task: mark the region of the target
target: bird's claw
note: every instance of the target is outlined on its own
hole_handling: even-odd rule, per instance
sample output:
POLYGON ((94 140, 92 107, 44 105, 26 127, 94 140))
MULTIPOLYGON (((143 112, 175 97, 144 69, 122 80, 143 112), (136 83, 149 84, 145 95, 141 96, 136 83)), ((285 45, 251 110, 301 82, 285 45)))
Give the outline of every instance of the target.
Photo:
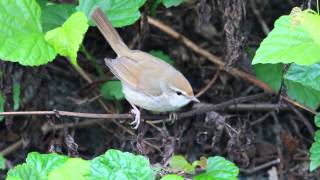
POLYGON ((134 113, 135 118, 134 116, 134 121, 131 122, 130 125, 134 125, 133 129, 137 129, 139 127, 140 123, 140 115, 141 117, 140 112, 138 109, 133 109, 130 111, 133 115, 134 113))

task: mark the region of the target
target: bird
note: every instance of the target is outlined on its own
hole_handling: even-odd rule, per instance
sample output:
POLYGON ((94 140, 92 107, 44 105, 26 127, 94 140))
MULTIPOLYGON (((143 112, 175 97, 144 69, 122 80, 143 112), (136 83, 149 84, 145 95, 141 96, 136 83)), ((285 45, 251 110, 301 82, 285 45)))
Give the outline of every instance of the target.
POLYGON ((91 16, 96 25, 113 50, 117 55, 115 59, 105 58, 105 63, 115 77, 121 81, 123 94, 125 98, 132 107, 131 112, 134 116, 134 121, 130 123, 135 130, 139 127, 141 115, 140 111, 138 107, 155 112, 169 112, 174 111, 182 107, 191 102, 200 102, 195 96, 192 88, 190 84, 183 74, 177 70, 171 65, 156 57, 148 53, 138 50, 129 49, 102 10, 98 7, 94 9, 94 10, 91 16))

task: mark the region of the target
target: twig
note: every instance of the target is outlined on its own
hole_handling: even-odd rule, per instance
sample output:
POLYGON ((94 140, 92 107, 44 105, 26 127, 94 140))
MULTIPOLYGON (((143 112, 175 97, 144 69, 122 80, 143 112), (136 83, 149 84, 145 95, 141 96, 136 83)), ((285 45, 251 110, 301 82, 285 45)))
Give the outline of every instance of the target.
POLYGON ((248 174, 252 174, 263 169, 280 163, 280 159, 277 159, 273 160, 264 164, 258 166, 250 169, 240 169, 241 172, 248 174))
POLYGON ((207 85, 203 88, 194 96, 199 97, 202 95, 214 84, 218 77, 220 70, 218 69, 214 76, 212 78, 207 85))
MULTIPOLYGON (((20 116, 33 115, 31 116, 48 115, 65 116, 74 117, 88 118, 99 119, 130 119, 132 118, 131 114, 106 114, 84 113, 76 112, 62 111, 55 110, 53 111, 29 111, 7 112, 0 112, 0 116, 20 116)), ((263 93, 259 94, 236 98, 219 104, 213 105, 206 105, 186 112, 178 113, 177 116, 178 119, 190 117, 200 114, 206 113, 207 112, 224 108, 232 104, 235 104, 256 99, 263 97, 266 94, 263 93)), ((148 116, 142 116, 143 119, 168 119, 168 115, 150 115, 148 116)))
MULTIPOLYGON (((151 17, 148 17, 148 22, 162 31, 166 33, 175 39, 180 40, 185 46, 189 48, 196 53, 207 58, 207 59, 213 63, 218 65, 222 70, 225 65, 225 63, 218 57, 214 55, 210 52, 200 47, 186 37, 182 35, 170 27, 159 21, 151 17)), ((266 91, 271 93, 275 93, 267 84, 259 80, 253 75, 240 70, 236 68, 233 68, 228 71, 231 75, 237 76, 258 86, 266 91)), ((309 112, 313 114, 316 114, 316 112, 298 103, 287 97, 283 97, 286 101, 309 112)))
POLYGON ((19 148, 23 145, 23 141, 22 139, 18 141, 4 149, 5 150, 0 151, 0 155, 6 156, 13 152, 19 148))
POLYGON ((268 26, 262 17, 260 13, 254 0, 250 0, 250 5, 253 11, 253 12, 258 20, 258 21, 260 24, 265 35, 269 35, 267 34, 271 31, 270 30, 268 26))

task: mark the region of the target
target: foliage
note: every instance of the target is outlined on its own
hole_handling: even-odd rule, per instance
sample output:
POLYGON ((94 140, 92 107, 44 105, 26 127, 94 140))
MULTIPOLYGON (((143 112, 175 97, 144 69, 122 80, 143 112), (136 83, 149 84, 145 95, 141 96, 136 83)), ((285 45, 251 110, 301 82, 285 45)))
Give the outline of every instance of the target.
POLYGON ((96 7, 98 6, 106 13, 108 18, 111 22, 114 27, 122 27, 133 24, 135 22, 139 19, 141 15, 140 16, 139 8, 143 5, 145 4, 146 0, 115 0, 111 1, 103 0, 79 0, 79 5, 77 6, 77 10, 79 11, 83 11, 90 20, 90 24, 93 25, 93 23, 91 19, 91 14, 96 7))
POLYGON ((184 178, 175 174, 169 174, 164 176, 159 180, 184 180, 184 178))
MULTIPOLYGON (((5 98, 2 92, 0 90, 0 112, 4 112, 5 100, 5 98)), ((0 122, 3 121, 4 117, 5 116, 0 116, 0 122)))
POLYGON ((73 14, 72 14, 61 26, 47 32, 45 36, 45 40, 55 48, 56 52, 63 56, 66 56, 70 58, 71 62, 75 65, 77 65, 77 53, 81 43, 88 28, 87 19, 83 12, 77 12, 73 14))
POLYGON ((0 40, 1 47, 0 48, 0 58, 7 61, 18 62, 23 65, 35 66, 38 65, 45 64, 53 60, 56 55, 56 53, 54 49, 49 43, 45 41, 44 34, 42 28, 40 19, 41 15, 41 10, 39 6, 35 0, 18 0, 14 1, 10 0, 2 0, 0 3, 0 23, 1 27, 0 40))
POLYGON ((50 180, 59 179, 63 180, 72 179, 77 179, 81 180, 88 179, 138 179, 144 179, 149 180, 155 179, 155 172, 151 168, 148 160, 142 156, 138 156, 130 153, 126 153, 116 150, 109 150, 103 155, 97 157, 92 160, 84 160, 80 158, 71 158, 66 156, 55 154, 40 154, 36 152, 29 153, 25 163, 17 166, 9 171, 7 175, 7 180, 43 180, 47 179, 50 180))
POLYGON ((169 8, 174 6, 178 6, 183 3, 184 0, 162 0, 162 2, 166 8, 169 8))
POLYGON ((157 50, 156 50, 149 51, 150 54, 161 59, 167 63, 173 65, 174 63, 174 62, 169 55, 165 54, 163 51, 157 50))
MULTIPOLYGON (((299 8, 294 8, 289 16, 281 16, 275 23, 275 27, 262 42, 259 47, 253 60, 252 64, 260 64, 255 66, 257 77, 267 83, 276 91, 278 91, 280 87, 282 78, 286 87, 288 96, 297 101, 313 109, 317 109, 320 104, 320 64, 317 62, 320 62, 320 33, 318 30, 320 26, 320 15, 310 10, 303 11, 299 8), (283 70, 283 64, 288 64, 292 62, 285 74, 282 74, 283 70)), ((314 170, 320 166, 320 129, 315 134, 313 143, 310 149, 311 156, 310 171, 314 170)), ((315 118, 315 124, 319 127, 320 125, 319 114, 315 118)))
POLYGON ((306 25, 309 23, 314 24, 318 24, 320 20, 319 15, 312 14, 308 11, 304 11, 300 16, 304 17, 315 16, 318 18, 307 18, 308 21, 304 21, 307 19, 303 18, 296 24, 293 23, 293 17, 289 16, 281 16, 275 23, 274 28, 262 42, 256 53, 252 62, 252 64, 263 63, 263 64, 268 63, 274 64, 279 63, 295 63, 301 65, 311 65, 320 61, 318 57, 320 56, 320 46, 319 41, 314 34, 316 33, 317 29, 314 25, 306 25), (311 19, 315 21, 311 21, 311 19))
POLYGON ((180 155, 176 155, 172 157, 169 164, 170 164, 170 167, 174 169, 179 171, 183 171, 187 173, 194 174, 196 165, 193 165, 188 162, 183 156, 180 155))
POLYGON ((0 170, 4 170, 6 166, 6 159, 2 156, 4 155, 0 154, 0 170))
POLYGON ((206 172, 203 173, 195 177, 195 180, 211 179, 228 180, 236 180, 239 173, 239 168, 233 163, 229 161, 224 158, 219 156, 214 156, 216 157, 209 157, 207 163, 207 167, 206 172))
POLYGON ((41 21, 44 33, 50 30, 51 30, 60 26, 76 11, 76 6, 75 6, 71 4, 48 4, 43 7, 41 17, 41 21))
POLYGON ((108 81, 103 84, 100 90, 101 95, 105 98, 109 100, 120 100, 124 99, 124 94, 122 92, 122 85, 120 81, 119 80, 116 80, 112 81, 108 81))

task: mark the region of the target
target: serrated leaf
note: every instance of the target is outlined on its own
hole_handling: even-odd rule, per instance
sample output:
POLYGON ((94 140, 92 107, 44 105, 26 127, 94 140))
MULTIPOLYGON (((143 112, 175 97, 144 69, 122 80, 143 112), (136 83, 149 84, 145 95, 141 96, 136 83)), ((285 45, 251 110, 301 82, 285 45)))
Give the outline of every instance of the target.
POLYGON ((184 178, 175 174, 171 174, 163 176, 160 180, 184 180, 184 178))
POLYGON ((315 133, 314 138, 314 142, 311 147, 310 150, 310 162, 311 160, 310 165, 310 171, 312 171, 316 169, 320 166, 320 130, 317 130, 315 133))
POLYGON ((41 10, 39 6, 35 0, 0 0, 0 23, 1 27, 0 32, 0 59, 13 62, 18 62, 23 65, 34 66, 46 64, 54 59, 56 55, 56 53, 53 47, 45 41, 43 31, 42 33, 41 21, 40 23, 41 10))
POLYGON ((159 58, 169 64, 173 65, 174 62, 169 55, 165 54, 163 51, 157 50, 153 50, 149 51, 150 54, 154 56, 159 58))
POLYGON ((252 62, 252 64, 256 64, 260 63, 264 64, 269 63, 273 64, 280 63, 294 63, 302 65, 310 65, 320 61, 320 45, 316 43, 306 30, 301 24, 297 24, 293 29, 291 23, 291 17, 287 16, 281 16, 275 23, 275 27, 262 42, 256 53, 252 62))
POLYGON ((305 66, 294 64, 292 64, 288 70, 285 76, 286 79, 289 80, 302 84, 303 86, 307 86, 313 89, 320 91, 320 64, 314 64, 309 66, 305 66))
POLYGON ((0 170, 4 170, 6 166, 6 159, 2 156, 4 155, 0 154, 0 170))
POLYGON ((194 173, 195 169, 196 166, 191 165, 185 158, 184 156, 180 155, 174 155, 171 159, 169 163, 170 167, 176 170, 181 171, 182 171, 192 174, 194 173))
POLYGON ((103 84, 100 90, 101 95, 105 98, 109 100, 120 100, 124 99, 124 95, 122 91, 122 85, 120 81, 116 80, 114 81, 108 81, 103 84))
POLYGON ((92 179, 107 180, 115 180, 119 179, 126 180, 151 180, 155 179, 155 172, 151 168, 148 160, 144 157, 139 155, 135 155, 127 152, 122 152, 117 150, 109 149, 105 154, 95 158, 91 162, 91 175, 92 179))
POLYGON ((318 90, 319 86, 317 83, 320 83, 320 80, 318 76, 319 72, 317 72, 320 65, 316 64, 309 66, 302 66, 294 64, 292 64, 288 70, 284 77, 284 82, 287 88, 287 92, 288 96, 297 101, 313 109, 315 109, 319 106, 320 102, 320 91, 318 90))
POLYGON ((168 8, 175 6, 178 6, 183 3, 184 0, 162 0, 162 3, 166 6, 164 7, 168 8))
POLYGON ((62 26, 55 29, 51 30, 46 33, 45 38, 55 49, 60 55, 69 57, 71 61, 74 65, 77 65, 77 52, 88 28, 87 19, 85 15, 81 12, 77 12, 73 14, 72 14, 62 26))
POLYGON ((45 32, 49 31, 62 25, 76 10, 76 6, 75 6, 71 4, 51 4, 44 6, 42 10, 41 19, 43 30, 45 32))
POLYGON ((80 0, 76 10, 84 12, 90 21, 90 25, 94 24, 92 20, 91 19, 91 14, 94 9, 98 6, 106 13, 108 18, 111 22, 114 27, 122 27, 133 24, 135 22, 140 18, 140 15, 139 8, 145 4, 146 0, 114 0, 110 1, 102 0, 80 0))
MULTIPOLYGON (((5 98, 1 91, 0 92, 0 112, 4 112, 5 100, 5 98)), ((0 122, 4 120, 4 116, 0 116, 0 122)))
POLYGON ((237 180, 237 177, 239 173, 239 168, 233 163, 229 161, 224 158, 219 156, 214 156, 216 157, 209 157, 208 160, 207 164, 207 168, 206 172, 199 175, 195 177, 195 180, 215 179, 220 180, 237 180))
POLYGON ((284 65, 280 63, 278 64, 257 64, 253 66, 256 74, 257 78, 268 84, 275 92, 278 92, 281 86, 282 76, 283 66, 284 65))
POLYGON ((68 157, 60 155, 54 154, 40 154, 36 152, 32 152, 27 155, 26 163, 19 165, 12 169, 10 169, 7 175, 7 179, 12 180, 10 179, 33 180, 40 180, 48 178, 48 176, 50 172, 64 164, 68 159, 68 157))
POLYGON ((319 129, 320 127, 320 113, 317 113, 314 119, 315 123, 315 124, 319 129))
POLYGON ((70 158, 70 159, 66 161, 63 165, 57 168, 51 172, 49 173, 48 180, 69 180, 73 179, 78 180, 84 180, 86 179, 85 176, 89 175, 90 171, 90 164, 89 162, 79 158, 70 158))
POLYGON ((20 106, 20 98, 21 90, 20 83, 18 82, 13 82, 13 100, 14 108, 13 106, 14 111, 18 110, 20 106))

